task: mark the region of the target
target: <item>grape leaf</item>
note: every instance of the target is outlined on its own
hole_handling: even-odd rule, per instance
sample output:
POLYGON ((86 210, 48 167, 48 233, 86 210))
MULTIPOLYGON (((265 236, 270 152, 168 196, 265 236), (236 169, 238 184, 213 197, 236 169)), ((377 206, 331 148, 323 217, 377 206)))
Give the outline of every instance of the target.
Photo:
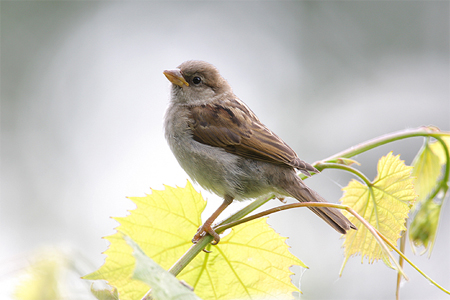
POLYGON ((260 218, 247 223, 243 226, 237 226, 226 236, 222 238, 218 246, 211 247, 212 253, 205 253, 203 257, 197 256, 195 264, 189 264, 179 277, 185 279, 188 283, 192 283, 184 274, 194 277, 196 282, 191 284, 196 291, 205 291, 205 293, 198 292, 198 295, 205 299, 239 299, 245 297, 245 299, 267 299, 291 299, 291 292, 298 291, 292 284, 289 277, 292 273, 288 270, 290 266, 295 265, 306 267, 303 263, 289 252, 284 238, 280 237, 274 230, 267 225, 266 218, 260 218), (232 285, 233 290, 229 290, 232 285))
POLYGON ((106 289, 108 288, 100 289, 95 289, 93 285, 91 285, 91 292, 97 300, 119 300, 118 296, 117 289, 106 289))
POLYGON ((424 202, 417 211, 412 222, 409 227, 409 236, 412 246, 413 253, 415 253, 417 248, 423 247, 421 254, 423 254, 428 251, 430 257, 434 245, 441 213, 442 203, 436 203, 432 200, 430 201, 424 201, 424 202))
POLYGON ((132 247, 134 256, 136 260, 136 267, 131 278, 144 282, 150 286, 152 286, 152 291, 151 293, 152 299, 161 300, 202 300, 190 289, 184 285, 171 274, 165 270, 145 254, 139 246, 128 236, 124 236, 124 238, 128 244, 132 247))
POLYGON ((431 149, 430 145, 427 139, 422 148, 417 155, 413 162, 413 168, 412 175, 415 179, 414 180, 414 187, 416 192, 418 196, 418 202, 427 199, 427 196, 433 191, 436 186, 437 182, 441 172, 441 166, 439 156, 431 149))
MULTIPOLYGON (((379 160, 377 169, 378 174, 373 182, 368 186, 356 180, 350 181, 347 187, 343 188, 344 194, 341 200, 343 204, 351 207, 394 244, 401 235, 401 231, 406 230, 405 222, 412 204, 415 200, 416 196, 413 185, 413 179, 411 176, 411 171, 412 167, 404 165, 404 161, 399 159, 399 155, 393 156, 391 152, 379 160)), ((358 231, 349 231, 345 236, 344 244, 345 250, 345 259, 341 271, 341 273, 348 259, 352 256, 359 254, 362 256, 361 261, 363 262, 366 257, 370 264, 381 258, 388 266, 391 266, 388 258, 383 252, 381 248, 369 231, 352 215, 344 211, 349 220, 358 227, 358 231)))
MULTIPOLYGON (((428 255, 431 255, 437 232, 443 200, 447 192, 447 185, 438 180, 442 172, 442 166, 447 163, 447 159, 444 147, 439 141, 431 142, 427 139, 424 145, 416 157, 413 163, 414 167, 412 175, 416 177, 415 182, 415 189, 419 196, 414 208, 416 212, 409 226, 409 236, 413 252, 416 252, 416 248, 424 247, 422 254, 428 251, 428 255)), ((450 136, 443 136, 442 139, 449 150, 450 147, 450 136)))
MULTIPOLYGON (((245 297, 249 299, 262 299, 266 296, 275 299, 292 298, 291 293, 299 290, 291 283, 289 267, 293 265, 306 266, 289 252, 285 240, 271 229, 263 218, 234 227, 229 234, 223 237, 217 246, 208 246, 211 253, 200 252, 177 277, 192 286, 198 296, 204 299, 236 299, 245 297)), ((117 230, 128 236, 140 246, 147 256, 167 270, 192 246, 191 240, 201 223, 201 214, 207 204, 188 182, 185 188, 175 188, 166 186, 164 191, 152 190, 152 194, 142 197, 131 197, 138 207, 127 216, 122 218, 115 218, 120 224, 117 230)), ((141 299, 149 289, 147 285, 137 280, 130 279, 136 264, 130 249, 119 232, 105 238, 111 243, 105 253, 107 257, 105 263, 96 271, 83 278, 92 280, 103 279, 118 289, 120 300, 141 299)))
MULTIPOLYGON (((443 165, 447 163, 446 155, 443 147, 441 143, 436 141, 437 142, 430 143, 430 148, 439 158, 440 164, 443 165)), ((449 150, 450 150, 450 132, 449 135, 441 137, 444 142, 449 150)))

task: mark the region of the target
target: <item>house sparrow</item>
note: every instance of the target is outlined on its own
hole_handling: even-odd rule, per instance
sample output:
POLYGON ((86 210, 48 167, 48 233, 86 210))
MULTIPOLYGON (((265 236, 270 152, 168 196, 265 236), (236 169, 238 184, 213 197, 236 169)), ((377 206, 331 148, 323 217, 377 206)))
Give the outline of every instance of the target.
MULTIPOLYGON (((230 86, 213 65, 203 61, 186 61, 175 70, 164 70, 164 74, 172 84, 170 104, 165 114, 165 136, 171 149, 179 163, 192 179, 206 189, 224 198, 224 202, 198 230, 193 239, 195 244, 206 232, 214 237, 213 245, 220 241, 219 235, 212 229, 211 225, 221 212, 236 199, 240 201, 271 193, 281 197, 290 196, 301 202, 326 202, 321 196, 305 185, 295 171, 298 170, 309 177, 311 172, 318 173, 317 169, 300 159, 294 151, 280 138, 265 126, 258 118, 233 92, 230 86)), ((338 209, 328 208, 310 207, 310 209, 340 233, 345 234, 347 230, 356 228, 338 209)))

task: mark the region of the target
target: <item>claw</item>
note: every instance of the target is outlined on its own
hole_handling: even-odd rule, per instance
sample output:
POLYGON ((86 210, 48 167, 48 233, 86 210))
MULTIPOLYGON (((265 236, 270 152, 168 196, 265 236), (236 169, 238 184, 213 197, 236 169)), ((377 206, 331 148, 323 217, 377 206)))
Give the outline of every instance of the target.
POLYGON ((200 226, 193 238, 192 241, 195 244, 207 233, 211 235, 214 240, 210 243, 213 245, 217 245, 220 241, 220 236, 213 230, 211 226, 220 213, 229 205, 233 202, 233 197, 226 195, 225 194, 224 200, 220 207, 212 214, 202 226, 200 226))
POLYGON ((205 234, 209 234, 215 239, 210 243, 213 245, 217 245, 220 241, 220 236, 212 229, 210 225, 205 224, 201 226, 200 226, 193 238, 192 241, 195 245, 205 234))

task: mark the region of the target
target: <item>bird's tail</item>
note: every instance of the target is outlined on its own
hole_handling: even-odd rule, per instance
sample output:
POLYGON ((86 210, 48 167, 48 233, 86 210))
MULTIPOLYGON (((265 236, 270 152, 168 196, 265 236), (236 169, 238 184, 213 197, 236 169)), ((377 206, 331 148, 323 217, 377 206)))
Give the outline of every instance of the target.
MULTIPOLYGON (((310 209, 321 218, 337 231, 345 235, 347 231, 351 229, 357 229, 355 225, 350 222, 338 209, 329 207, 307 207, 310 209)), ((290 186, 285 189, 290 195, 296 199, 301 202, 328 202, 323 198, 316 192, 308 187, 301 181, 299 180, 300 186, 290 186)))

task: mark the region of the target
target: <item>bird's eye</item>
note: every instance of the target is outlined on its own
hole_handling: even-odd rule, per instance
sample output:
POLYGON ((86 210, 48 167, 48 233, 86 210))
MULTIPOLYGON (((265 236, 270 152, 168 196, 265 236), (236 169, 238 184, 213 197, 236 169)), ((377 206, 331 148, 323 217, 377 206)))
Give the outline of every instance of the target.
POLYGON ((192 82, 197 85, 201 83, 201 81, 202 81, 200 77, 196 76, 192 79, 192 82))

